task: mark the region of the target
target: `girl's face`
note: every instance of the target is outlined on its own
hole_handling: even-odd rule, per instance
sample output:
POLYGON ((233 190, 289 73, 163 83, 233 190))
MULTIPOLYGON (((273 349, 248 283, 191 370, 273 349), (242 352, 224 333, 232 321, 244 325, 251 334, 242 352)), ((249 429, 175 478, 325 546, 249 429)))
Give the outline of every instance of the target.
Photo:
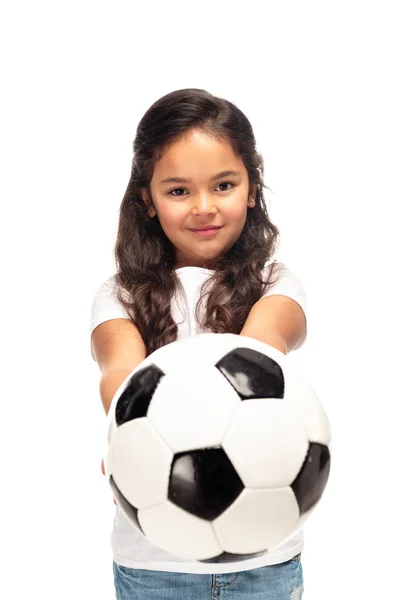
POLYGON ((185 266, 196 266, 211 268, 214 260, 228 251, 238 239, 244 227, 248 207, 254 207, 257 188, 257 184, 252 185, 250 190, 247 172, 241 159, 235 155, 230 144, 224 141, 218 141, 204 133, 194 130, 168 148, 161 159, 156 162, 155 169, 150 184, 152 203, 145 190, 143 197, 151 217, 157 215, 164 232, 176 249, 176 269, 185 266), (200 235, 192 229, 207 226, 221 226, 209 235, 200 235))

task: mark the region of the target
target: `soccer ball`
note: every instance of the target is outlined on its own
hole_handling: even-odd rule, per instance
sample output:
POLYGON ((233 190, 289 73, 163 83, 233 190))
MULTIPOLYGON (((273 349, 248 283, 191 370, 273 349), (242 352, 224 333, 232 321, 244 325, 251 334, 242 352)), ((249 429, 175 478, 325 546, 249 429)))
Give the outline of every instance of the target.
POLYGON ((315 393, 282 352, 255 339, 233 334, 204 333, 168 344, 149 355, 124 381, 114 396, 108 416, 108 439, 105 466, 113 494, 122 512, 157 547, 185 559, 218 562, 246 559, 272 549, 293 535, 310 515, 320 500, 328 479, 330 466, 330 426, 326 415, 315 393))

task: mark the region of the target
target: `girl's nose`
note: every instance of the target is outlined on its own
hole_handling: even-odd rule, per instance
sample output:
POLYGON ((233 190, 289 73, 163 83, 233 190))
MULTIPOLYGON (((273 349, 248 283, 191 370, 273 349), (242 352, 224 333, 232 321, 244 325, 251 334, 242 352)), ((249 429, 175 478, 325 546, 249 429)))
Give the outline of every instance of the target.
POLYGON ((216 204, 214 198, 208 194, 202 194, 197 196, 194 202, 193 211, 196 214, 214 214, 216 211, 216 204))

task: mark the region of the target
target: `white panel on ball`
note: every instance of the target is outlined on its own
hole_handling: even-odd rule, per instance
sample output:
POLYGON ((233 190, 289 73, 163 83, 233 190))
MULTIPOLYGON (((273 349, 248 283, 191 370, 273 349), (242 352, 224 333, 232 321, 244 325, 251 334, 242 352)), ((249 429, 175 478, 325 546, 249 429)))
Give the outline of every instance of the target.
POLYGON ((152 426, 147 418, 141 418, 125 423, 116 429, 108 457, 109 474, 113 477, 115 483, 122 492, 128 502, 137 508, 149 506, 162 502, 167 498, 169 474, 173 456, 172 452, 152 426))
POLYGON ((242 402, 231 425, 229 430, 223 441, 222 446, 230 459, 245 486, 252 488, 278 488, 290 485, 297 476, 306 457, 308 449, 308 438, 305 430, 287 402, 283 399, 264 398, 248 400, 242 402))
POLYGON ((299 511, 296 498, 291 488, 287 487, 273 490, 257 490, 245 489, 235 501, 223 514, 212 522, 221 544, 226 552, 241 554, 253 553, 272 548, 281 543, 283 539, 289 536, 297 527, 299 516, 299 511))
POLYGON ((310 385, 295 367, 291 365, 285 371, 285 399, 289 403, 303 425, 311 442, 323 444, 329 447, 331 436, 331 431, 329 421, 320 401, 315 392, 310 385))
POLYGON ((203 560, 219 555, 223 550, 217 539, 212 523, 199 518, 183 510, 169 501, 167 501, 159 505, 138 510, 138 519, 145 536, 153 543, 166 551, 186 559, 203 560))
POLYGON ((176 371, 180 372, 188 366, 195 364, 201 367, 201 365, 208 366, 216 363, 223 356, 235 348, 235 338, 237 343, 238 335, 228 334, 202 333, 195 336, 178 340, 156 351, 152 355, 156 362, 157 366, 165 372, 172 373, 176 371), (168 352, 161 352, 159 351, 168 348, 168 352))
POLYGON ((147 416, 159 433, 174 452, 181 452, 199 448, 220 445, 241 402, 239 396, 217 369, 200 365, 193 363, 180 370, 172 373, 168 372, 168 376, 161 379, 152 399, 147 416))

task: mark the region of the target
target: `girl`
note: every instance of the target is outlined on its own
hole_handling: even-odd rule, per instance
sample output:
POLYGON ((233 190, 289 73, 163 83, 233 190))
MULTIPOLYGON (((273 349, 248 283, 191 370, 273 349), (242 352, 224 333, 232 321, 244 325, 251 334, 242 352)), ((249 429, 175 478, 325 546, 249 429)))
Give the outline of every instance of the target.
MULTIPOLYGON (((257 151, 252 127, 245 115, 232 103, 199 89, 185 89, 170 93, 153 104, 140 121, 135 138, 131 177, 121 205, 115 252, 117 272, 100 286, 93 300, 91 326, 92 356, 101 369, 100 394, 106 414, 116 391, 132 370, 147 356, 158 348, 177 339, 209 331, 220 333, 229 332, 256 338, 286 353, 302 345, 306 337, 306 301, 303 287, 294 273, 273 258, 280 230, 269 219, 263 195, 263 159, 257 151)), ((206 563, 182 560, 159 549, 146 540, 127 520, 117 506, 112 536, 114 579, 117 600, 167 600, 179 598, 190 600, 229 599, 300 600, 303 593, 301 554, 304 539, 301 531, 272 551, 243 560, 206 563)))

